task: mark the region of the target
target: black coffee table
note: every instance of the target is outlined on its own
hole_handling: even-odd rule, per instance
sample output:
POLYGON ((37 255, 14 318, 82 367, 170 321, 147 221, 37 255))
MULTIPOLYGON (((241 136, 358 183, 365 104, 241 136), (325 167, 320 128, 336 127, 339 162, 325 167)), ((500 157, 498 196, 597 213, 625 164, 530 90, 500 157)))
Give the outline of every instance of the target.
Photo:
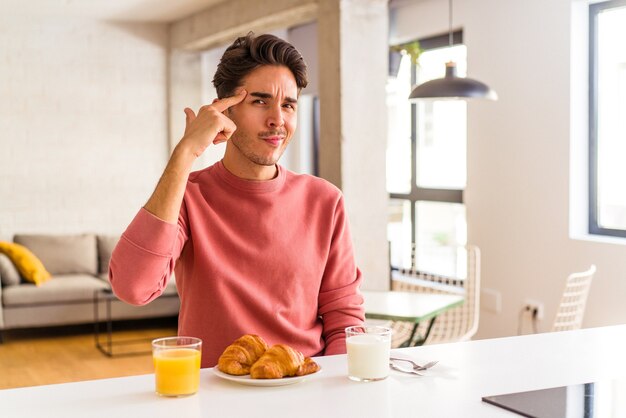
MULTIPOLYGON (((99 289, 94 291, 93 301, 94 315, 94 340, 96 348, 108 357, 122 356, 145 355, 151 353, 151 349, 131 350, 123 350, 120 353, 115 351, 115 347, 137 345, 151 340, 154 338, 140 338, 117 340, 113 340, 113 328, 112 309, 111 304, 116 301, 120 301, 115 295, 110 288, 99 289), (104 326, 106 330, 105 338, 102 342, 101 333, 101 322, 104 322, 104 326), (105 307, 105 313, 104 318, 100 319, 100 305, 103 303, 105 307)), ((168 297, 178 297, 177 293, 162 294, 159 298, 168 297)))

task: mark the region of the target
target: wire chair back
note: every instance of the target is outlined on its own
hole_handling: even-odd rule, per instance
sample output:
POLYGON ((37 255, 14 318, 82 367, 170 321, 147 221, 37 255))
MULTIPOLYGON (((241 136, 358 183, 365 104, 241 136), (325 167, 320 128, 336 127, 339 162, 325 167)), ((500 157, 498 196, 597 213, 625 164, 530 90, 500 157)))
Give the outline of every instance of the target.
MULTIPOLYGON (((478 247, 469 244, 466 248, 467 260, 467 275, 465 279, 444 276, 418 271, 414 269, 398 269, 392 272, 391 290, 430 293, 448 293, 461 294, 465 295, 465 301, 462 305, 451 309, 437 316, 432 329, 425 344, 464 341, 469 340, 478 330, 480 307, 480 251, 478 247)), ((405 322, 395 322, 391 325, 394 330, 392 346, 397 347, 402 341, 406 340, 412 329, 414 324, 405 322)), ((418 332, 424 333, 427 324, 420 324, 418 332)))
POLYGON ((552 331, 558 331, 573 330, 581 328, 589 292, 590 288, 596 269, 596 265, 592 265, 586 272, 574 273, 567 278, 565 287, 552 329, 552 331))

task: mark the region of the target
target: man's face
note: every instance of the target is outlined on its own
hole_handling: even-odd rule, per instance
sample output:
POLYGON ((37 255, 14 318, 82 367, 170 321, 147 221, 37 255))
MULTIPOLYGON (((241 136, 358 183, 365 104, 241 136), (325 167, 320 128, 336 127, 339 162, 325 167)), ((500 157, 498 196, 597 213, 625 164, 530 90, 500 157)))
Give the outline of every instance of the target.
POLYGON ((256 165, 270 166, 276 164, 290 141, 297 124, 297 101, 298 91, 295 79, 290 70, 284 66, 272 66, 266 65, 256 69, 244 78, 242 88, 247 91, 247 95, 242 102, 230 108, 225 114, 236 123, 237 128, 229 141, 243 156, 256 165))

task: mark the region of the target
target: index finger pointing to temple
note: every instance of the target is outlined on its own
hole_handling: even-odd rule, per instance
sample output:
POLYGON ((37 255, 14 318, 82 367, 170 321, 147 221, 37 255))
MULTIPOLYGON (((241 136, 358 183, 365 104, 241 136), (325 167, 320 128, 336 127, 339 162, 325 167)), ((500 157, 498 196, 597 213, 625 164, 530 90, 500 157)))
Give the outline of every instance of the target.
POLYGON ((246 90, 241 90, 237 94, 219 100, 212 105, 217 111, 222 112, 231 107, 243 101, 247 94, 246 90))

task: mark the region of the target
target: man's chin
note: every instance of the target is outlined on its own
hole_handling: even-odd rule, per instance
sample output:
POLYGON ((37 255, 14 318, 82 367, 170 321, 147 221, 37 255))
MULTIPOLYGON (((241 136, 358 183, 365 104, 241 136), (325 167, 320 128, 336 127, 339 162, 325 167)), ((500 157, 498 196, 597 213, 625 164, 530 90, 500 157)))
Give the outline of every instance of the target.
POLYGON ((280 157, 274 158, 275 157, 269 158, 264 158, 256 156, 249 157, 249 159, 254 163, 258 165, 267 166, 275 166, 278 161, 280 157))
POLYGON ((276 153, 269 155, 263 155, 255 154, 246 156, 250 160, 256 164, 266 166, 272 166, 276 165, 282 156, 282 151, 280 154, 276 153))
POLYGON ((283 152, 262 155, 238 143, 239 142, 233 138, 228 142, 231 144, 239 151, 239 153, 253 163, 258 165, 265 166, 274 166, 278 162, 281 157, 283 152))

